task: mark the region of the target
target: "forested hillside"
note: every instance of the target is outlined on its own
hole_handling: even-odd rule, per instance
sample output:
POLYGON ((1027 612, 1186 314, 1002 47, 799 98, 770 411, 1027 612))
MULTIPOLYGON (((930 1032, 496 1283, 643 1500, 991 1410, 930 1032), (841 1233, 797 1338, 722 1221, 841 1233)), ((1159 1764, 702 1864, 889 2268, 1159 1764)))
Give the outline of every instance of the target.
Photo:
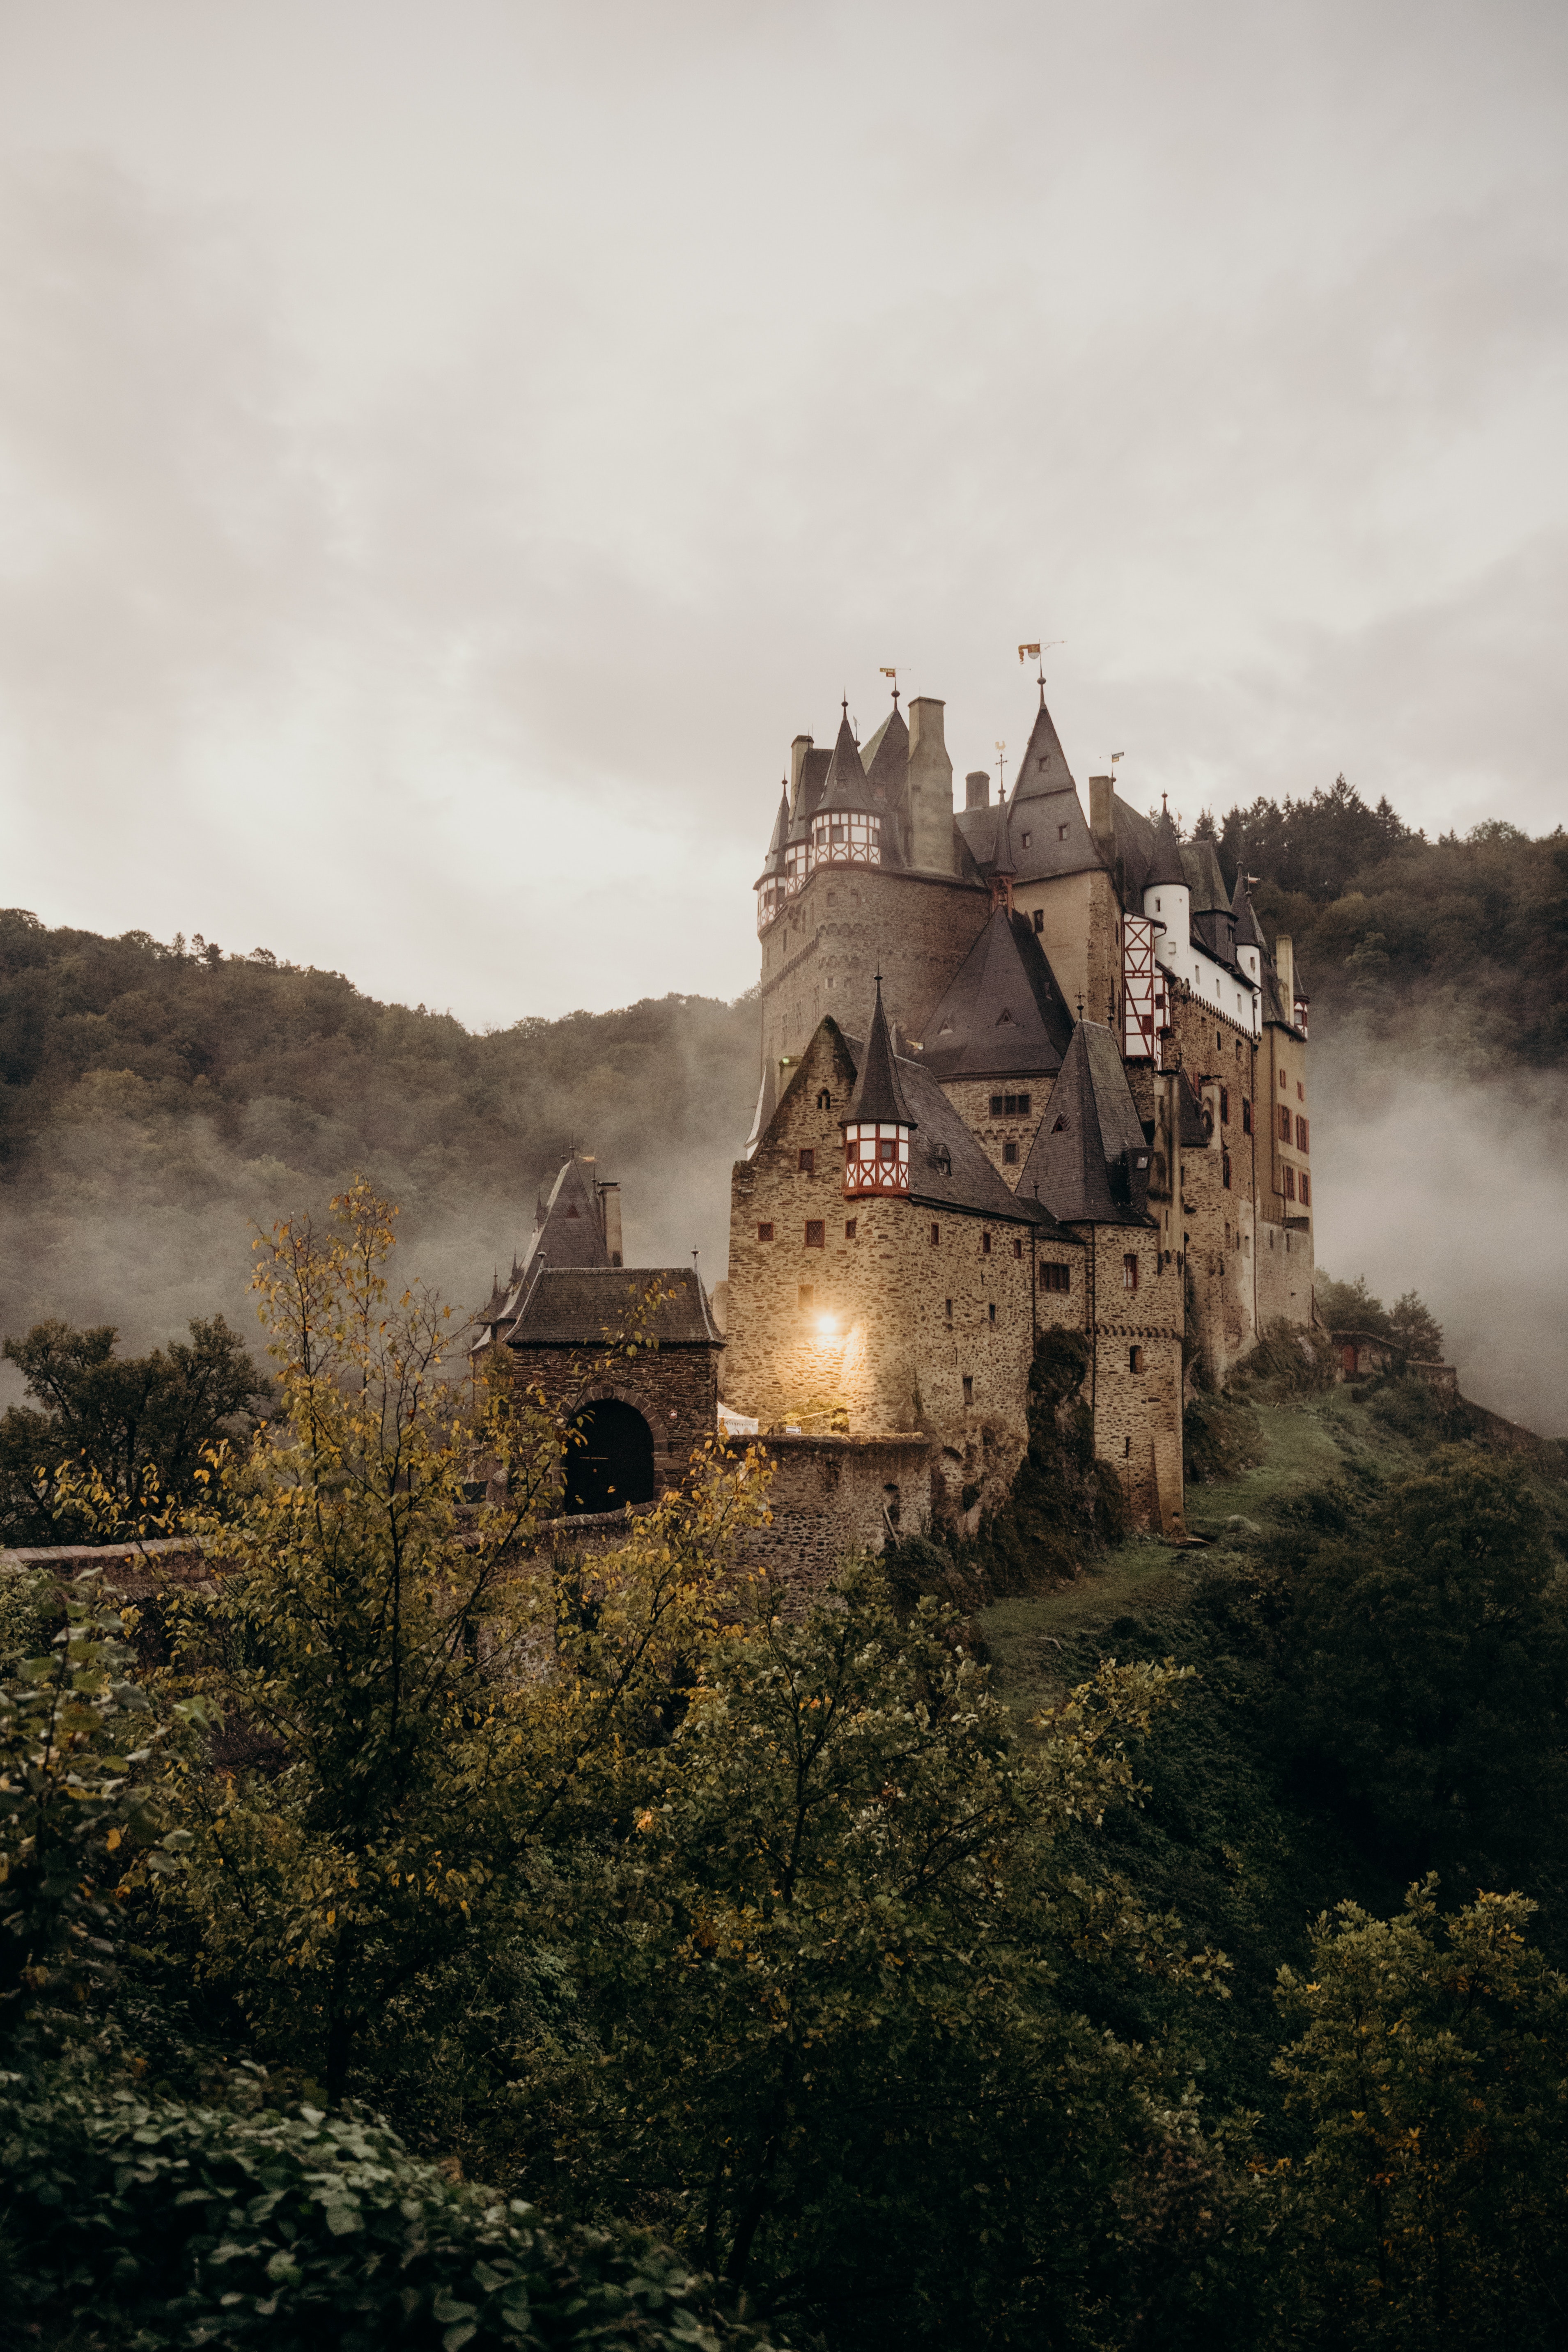
POLYGON ((1223 871, 1232 888, 1240 866, 1259 878, 1253 898, 1270 939, 1280 929, 1291 935, 1311 992, 1314 1031, 1359 1013, 1407 1045, 1436 1046, 1479 1071, 1510 1063, 1560 1067, 1568 1062, 1568 836, 1561 830, 1534 841, 1501 818, 1433 842, 1406 826, 1384 800, 1371 809, 1342 776, 1332 788, 1282 805, 1262 799, 1194 828, 1216 839, 1223 871))
POLYGON ((111 940, 9 910, 0 915, 0 1329, 15 1335, 47 1315, 121 1324, 134 1343, 155 1341, 219 1307, 248 1329, 249 1229, 328 1194, 360 1168, 402 1207, 402 1230, 448 1295, 470 1300, 487 1285, 492 1262, 526 1238, 538 1187, 574 1139, 625 1185, 628 1249, 655 1261, 703 1247, 705 1270, 724 1244, 728 1163, 750 1126, 756 1082, 756 1006, 672 995, 610 1013, 582 1012, 475 1035, 449 1015, 373 1002, 342 975, 134 933, 111 940))

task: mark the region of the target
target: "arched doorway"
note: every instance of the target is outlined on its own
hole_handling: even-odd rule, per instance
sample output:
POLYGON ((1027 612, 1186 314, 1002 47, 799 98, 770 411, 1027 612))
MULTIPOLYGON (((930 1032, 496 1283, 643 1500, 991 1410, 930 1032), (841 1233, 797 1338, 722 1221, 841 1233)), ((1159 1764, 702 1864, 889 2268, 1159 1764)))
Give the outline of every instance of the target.
POLYGON ((605 1512, 654 1499, 655 1490, 653 1435, 647 1422, 635 1408, 615 1398, 597 1400, 578 1413, 572 1426, 585 1442, 570 1444, 565 1463, 565 1511, 570 1514, 605 1512))

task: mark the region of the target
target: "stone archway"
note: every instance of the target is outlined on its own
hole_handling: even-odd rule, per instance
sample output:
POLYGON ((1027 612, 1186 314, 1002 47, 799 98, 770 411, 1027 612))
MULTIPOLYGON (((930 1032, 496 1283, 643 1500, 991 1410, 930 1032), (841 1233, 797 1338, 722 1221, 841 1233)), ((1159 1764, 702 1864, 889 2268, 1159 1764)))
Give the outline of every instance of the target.
POLYGON ((654 1433, 640 1411, 622 1400, 612 1396, 594 1400, 578 1412, 571 1426, 585 1442, 570 1444, 565 1463, 565 1512, 570 1515, 606 1512, 655 1498, 654 1433))

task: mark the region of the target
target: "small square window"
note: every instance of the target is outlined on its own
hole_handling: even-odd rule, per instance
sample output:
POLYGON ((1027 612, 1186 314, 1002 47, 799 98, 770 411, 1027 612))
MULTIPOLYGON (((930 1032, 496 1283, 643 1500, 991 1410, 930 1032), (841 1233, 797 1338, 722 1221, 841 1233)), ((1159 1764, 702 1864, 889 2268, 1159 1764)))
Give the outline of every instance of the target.
POLYGON ((857 1237, 858 1219, 850 1219, 846 1221, 845 1229, 845 1236, 847 1240, 853 1240, 857 1237))
POLYGON ((1003 1164, 1010 1166, 1016 1165, 1018 1161, 1018 1144, 1014 1139, 1004 1141, 1003 1150, 1003 1164))
POLYGON ((808 1220, 805 1227, 805 1245, 808 1248, 825 1248, 825 1220, 808 1220))
POLYGON ((973 1402, 973 1381, 972 1375, 963 1375, 962 1379, 963 1393, 963 1402, 967 1406, 972 1406, 973 1402))
POLYGON ((811 1175, 815 1175, 815 1150, 811 1148, 800 1148, 798 1154, 798 1172, 811 1175))
POLYGON ((761 1223, 757 1229, 757 1237, 760 1243, 771 1243, 774 1237, 774 1230, 773 1223, 761 1223))

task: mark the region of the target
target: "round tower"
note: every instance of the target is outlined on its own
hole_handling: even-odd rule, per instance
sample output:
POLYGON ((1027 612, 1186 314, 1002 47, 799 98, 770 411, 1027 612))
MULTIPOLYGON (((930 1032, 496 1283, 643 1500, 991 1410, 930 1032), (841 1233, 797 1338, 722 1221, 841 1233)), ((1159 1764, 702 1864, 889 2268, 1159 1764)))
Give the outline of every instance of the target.
POLYGON ((846 695, 841 723, 821 800, 811 818, 811 868, 823 866, 876 866, 881 863, 881 813, 868 788, 859 752, 849 725, 846 695))
POLYGON ((873 1018, 863 1061, 841 1123, 845 1138, 844 1193, 849 1199, 880 1195, 909 1195, 910 1181, 910 1144, 916 1122, 909 1110, 899 1078, 881 996, 881 975, 877 974, 873 1018))

